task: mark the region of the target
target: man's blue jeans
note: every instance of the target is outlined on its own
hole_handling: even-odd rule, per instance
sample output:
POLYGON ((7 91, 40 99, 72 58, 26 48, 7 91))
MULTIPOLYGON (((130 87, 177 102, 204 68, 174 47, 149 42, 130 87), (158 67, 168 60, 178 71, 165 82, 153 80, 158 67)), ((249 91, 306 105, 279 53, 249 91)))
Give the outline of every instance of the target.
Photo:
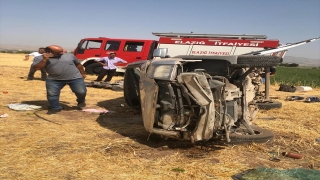
POLYGON ((49 109, 54 110, 61 110, 62 108, 59 104, 60 93, 62 88, 66 85, 70 85, 69 86, 74 94, 75 92, 76 97, 77 97, 76 101, 79 103, 84 103, 85 101, 86 93, 87 91, 85 83, 83 78, 77 78, 79 79, 67 80, 58 80, 46 79, 47 101, 48 100, 50 107, 49 105, 49 109))

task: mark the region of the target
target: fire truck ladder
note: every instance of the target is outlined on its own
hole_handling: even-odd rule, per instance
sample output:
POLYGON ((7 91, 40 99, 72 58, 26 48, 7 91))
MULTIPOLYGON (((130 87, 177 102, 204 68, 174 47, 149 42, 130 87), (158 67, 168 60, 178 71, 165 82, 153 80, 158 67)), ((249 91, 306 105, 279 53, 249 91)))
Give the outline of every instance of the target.
POLYGON ((223 34, 202 34, 184 33, 160 33, 152 32, 153 35, 161 37, 168 37, 185 38, 218 38, 235 39, 267 39, 267 36, 263 35, 244 35, 246 34, 241 35, 223 34))
POLYGON ((306 44, 320 39, 320 37, 316 37, 318 38, 314 38, 306 40, 300 42, 285 44, 287 45, 282 45, 274 49, 268 49, 264 50, 256 51, 250 53, 242 54, 243 55, 262 55, 274 53, 282 51, 285 51, 291 48, 306 44))

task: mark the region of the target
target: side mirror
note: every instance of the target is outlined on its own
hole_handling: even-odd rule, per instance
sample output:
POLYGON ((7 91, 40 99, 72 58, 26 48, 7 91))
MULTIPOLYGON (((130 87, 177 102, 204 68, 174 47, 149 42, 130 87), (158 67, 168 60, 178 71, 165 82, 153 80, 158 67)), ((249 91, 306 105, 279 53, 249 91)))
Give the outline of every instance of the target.
POLYGON ((164 58, 166 57, 168 52, 168 48, 158 48, 156 49, 155 49, 153 53, 153 57, 157 57, 164 58))

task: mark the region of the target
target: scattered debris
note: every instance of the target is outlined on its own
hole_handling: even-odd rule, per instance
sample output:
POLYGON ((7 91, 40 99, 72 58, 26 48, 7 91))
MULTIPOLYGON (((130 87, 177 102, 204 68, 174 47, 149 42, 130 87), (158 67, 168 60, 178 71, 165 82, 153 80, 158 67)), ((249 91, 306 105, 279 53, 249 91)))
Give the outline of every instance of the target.
POLYGON ((316 142, 320 143, 320 138, 316 138, 316 142))
POLYGON ((82 111, 86 112, 97 113, 105 113, 109 112, 109 110, 103 109, 83 109, 82 111))
POLYGON ((320 102, 320 98, 315 96, 310 96, 306 98, 305 101, 306 102, 320 102))
POLYGON ((88 87, 103 88, 107 89, 111 89, 115 91, 122 91, 123 89, 123 81, 116 81, 115 83, 111 83, 103 82, 91 81, 93 82, 85 82, 86 86, 88 87))
POLYGON ((296 91, 296 87, 295 87, 291 85, 280 84, 279 91, 290 92, 295 92, 296 91))
POLYGON ((1 113, 0 118, 8 117, 9 115, 5 113, 3 114, 2 115, 1 113))
POLYGON ((307 92, 305 91, 310 91, 313 89, 309 86, 297 86, 296 89, 296 91, 302 91, 307 92))
POLYGON ((287 96, 285 100, 288 101, 302 100, 305 99, 305 102, 311 102, 309 103, 314 102, 320 102, 320 98, 315 96, 310 96, 305 98, 301 96, 287 96))
POLYGON ((122 84, 123 85, 124 84, 124 80, 118 80, 114 82, 116 83, 114 84, 122 84))
POLYGON ((123 85, 112 85, 112 88, 111 89, 115 91, 122 91, 123 89, 123 85))
POLYGON ((288 157, 296 159, 302 159, 303 157, 303 155, 297 153, 289 152, 283 152, 282 155, 288 157))
POLYGON ((8 92, 7 91, 3 91, 3 94, 8 94, 8 92))
POLYGON ((271 152, 269 152, 271 156, 269 159, 271 161, 276 162, 280 162, 281 160, 282 159, 278 158, 279 156, 279 152, 273 151, 271 152))
POLYGON ((273 157, 269 159, 271 160, 270 161, 276 162, 280 162, 281 160, 279 158, 273 157))
POLYGON ((8 104, 8 107, 11 109, 19 111, 32 110, 37 110, 42 108, 43 107, 39 106, 27 104, 13 103, 15 104, 8 104))
POLYGON ((305 97, 297 96, 287 96, 285 100, 288 101, 301 100, 305 99, 303 98, 305 97))

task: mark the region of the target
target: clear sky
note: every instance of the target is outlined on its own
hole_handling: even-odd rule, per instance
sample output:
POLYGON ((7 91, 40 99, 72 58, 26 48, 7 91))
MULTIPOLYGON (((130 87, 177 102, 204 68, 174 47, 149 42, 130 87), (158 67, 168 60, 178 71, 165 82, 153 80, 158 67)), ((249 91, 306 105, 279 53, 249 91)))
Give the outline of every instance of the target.
MULTIPOLYGON (((45 0, 0 0, 0 44, 11 44, 41 46, 56 44, 66 48, 75 48, 80 39, 87 37, 102 37, 156 39, 150 32, 172 32, 187 33, 224 34, 253 34, 266 35, 271 39, 280 39, 281 43, 292 43, 320 36, 320 0, 57 0, 53 1, 45 0)), ((287 55, 307 58, 320 59, 320 40, 289 50, 287 55)))

